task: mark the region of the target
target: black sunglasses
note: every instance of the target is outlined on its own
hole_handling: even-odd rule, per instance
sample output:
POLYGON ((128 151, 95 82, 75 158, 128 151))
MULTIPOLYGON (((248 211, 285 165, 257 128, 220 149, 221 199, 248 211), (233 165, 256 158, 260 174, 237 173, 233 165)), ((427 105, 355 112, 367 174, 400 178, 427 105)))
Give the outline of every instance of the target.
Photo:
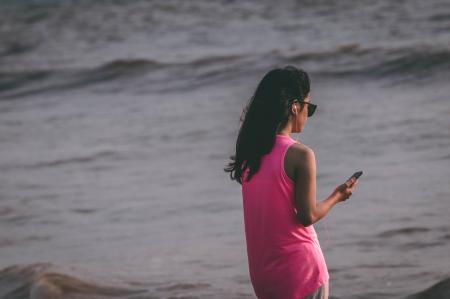
POLYGON ((317 107, 317 105, 315 104, 313 104, 309 102, 304 101, 294 100, 294 102, 304 103, 308 104, 308 117, 311 117, 314 113, 317 107))

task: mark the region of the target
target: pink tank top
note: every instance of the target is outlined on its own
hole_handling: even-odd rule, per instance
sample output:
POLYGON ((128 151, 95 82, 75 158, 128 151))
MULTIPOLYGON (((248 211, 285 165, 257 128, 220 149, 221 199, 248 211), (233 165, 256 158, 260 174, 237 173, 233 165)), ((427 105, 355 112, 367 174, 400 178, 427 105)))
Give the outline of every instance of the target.
POLYGON ((249 182, 244 181, 249 170, 244 171, 242 187, 245 232, 247 247, 248 263, 251 281, 257 297, 265 299, 271 298, 300 299, 312 293, 329 279, 329 275, 325 260, 313 225, 305 227, 297 220, 294 199, 295 187, 294 183, 284 170, 284 160, 287 149, 296 141, 287 135, 276 135, 274 145, 270 153, 262 157, 259 171, 254 174, 249 182))

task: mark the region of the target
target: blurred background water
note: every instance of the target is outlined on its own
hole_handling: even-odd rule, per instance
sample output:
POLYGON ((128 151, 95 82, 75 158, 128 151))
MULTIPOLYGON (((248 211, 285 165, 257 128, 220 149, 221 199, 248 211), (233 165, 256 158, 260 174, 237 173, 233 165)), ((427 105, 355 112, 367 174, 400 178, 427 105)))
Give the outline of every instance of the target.
POLYGON ((226 1, 132 1, 4 0, 0 2, 0 299, 51 298, 50 291, 66 298, 255 298, 248 274, 243 221, 241 188, 222 171, 234 149, 241 113, 263 75, 272 68, 292 64, 312 74, 312 99, 319 107, 300 135, 292 135, 315 150, 317 162, 317 200, 324 199, 357 169, 365 172, 352 199, 338 205, 315 226, 330 272, 330 298, 450 298, 450 98, 450 2, 443 0, 421 1, 226 1))

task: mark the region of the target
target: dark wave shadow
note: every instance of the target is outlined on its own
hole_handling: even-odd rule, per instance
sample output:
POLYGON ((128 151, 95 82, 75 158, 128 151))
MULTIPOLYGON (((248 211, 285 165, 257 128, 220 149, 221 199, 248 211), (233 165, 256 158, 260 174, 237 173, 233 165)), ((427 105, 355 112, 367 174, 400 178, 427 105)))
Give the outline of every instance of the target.
POLYGON ((448 277, 438 282, 426 289, 417 293, 408 296, 403 299, 446 299, 450 298, 450 277, 448 277))
POLYGON ((62 273, 51 271, 53 265, 49 263, 36 263, 27 265, 13 265, 0 270, 0 299, 52 299, 75 298, 125 298, 135 295, 144 293, 148 291, 144 289, 135 290, 121 287, 100 285, 96 283, 87 281, 62 273))

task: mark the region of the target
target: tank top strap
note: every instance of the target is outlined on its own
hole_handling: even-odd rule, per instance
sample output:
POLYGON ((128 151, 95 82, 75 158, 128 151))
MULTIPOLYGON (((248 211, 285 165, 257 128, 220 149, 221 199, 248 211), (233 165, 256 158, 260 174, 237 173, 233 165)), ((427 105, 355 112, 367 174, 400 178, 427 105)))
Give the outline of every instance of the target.
POLYGON ((278 135, 277 133, 276 138, 276 145, 277 143, 280 147, 281 152, 284 157, 285 151, 293 144, 298 142, 291 137, 286 135, 278 135))
POLYGON ((292 179, 288 176, 285 170, 284 165, 285 158, 287 151, 292 144, 297 143, 298 142, 289 136, 285 135, 278 135, 277 133, 276 138, 276 143, 278 148, 277 155, 277 156, 279 160, 279 172, 281 177, 285 184, 286 184, 290 185, 294 183, 292 179))

